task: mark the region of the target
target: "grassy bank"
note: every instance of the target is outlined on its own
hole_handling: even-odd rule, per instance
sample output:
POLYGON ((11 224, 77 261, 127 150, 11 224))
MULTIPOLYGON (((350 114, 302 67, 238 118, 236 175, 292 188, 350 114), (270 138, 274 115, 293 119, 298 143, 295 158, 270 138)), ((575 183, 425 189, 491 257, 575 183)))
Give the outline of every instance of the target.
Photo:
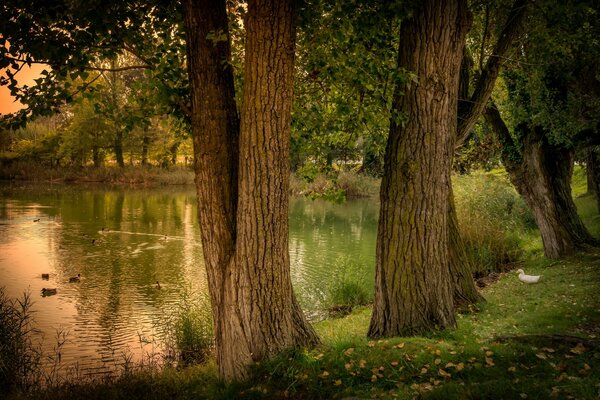
POLYGON ((313 351, 294 351, 255 368, 253 379, 245 383, 226 386, 218 383, 214 363, 179 370, 145 371, 124 375, 116 381, 72 384, 12 398, 92 399, 233 398, 261 399, 280 398, 321 399, 336 398, 400 398, 453 399, 474 398, 537 399, 560 398, 596 399, 600 391, 600 313, 597 290, 600 279, 600 252, 553 262, 541 259, 530 260, 524 265, 526 272, 543 274, 542 282, 536 285, 521 284, 514 273, 504 274, 499 281, 482 292, 487 300, 476 313, 458 316, 457 329, 442 331, 428 336, 369 341, 365 337, 370 315, 369 308, 361 308, 345 318, 320 322, 316 327, 324 343, 313 351))
POLYGON ((0 167, 0 180, 8 180, 25 181, 41 183, 46 182, 73 183, 97 183, 151 186, 166 185, 194 185, 194 173, 192 169, 181 166, 166 168, 161 168, 153 166, 128 166, 121 168, 115 166, 95 167, 49 167, 32 163, 17 162, 0 167))

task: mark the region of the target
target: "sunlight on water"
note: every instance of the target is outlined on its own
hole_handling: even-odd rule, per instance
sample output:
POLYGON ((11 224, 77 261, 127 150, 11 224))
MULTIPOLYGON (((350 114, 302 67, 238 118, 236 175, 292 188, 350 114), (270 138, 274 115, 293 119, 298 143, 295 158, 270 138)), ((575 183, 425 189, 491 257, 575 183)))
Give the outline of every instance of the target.
MULTIPOLYGON (((9 297, 19 297, 28 290, 34 298, 34 316, 46 354, 53 354, 60 333, 66 333, 66 341, 61 350, 61 369, 75 368, 88 374, 103 373, 131 358, 135 361, 161 350, 160 325, 177 306, 184 291, 207 292, 197 217, 194 189, 110 189, 55 186, 49 188, 9 186, 5 185, 0 188, 0 286, 4 286, 9 297), (42 288, 56 289, 56 294, 42 297, 42 288), (82 277, 77 283, 69 280, 78 274, 82 277)), ((356 201, 341 205, 293 198, 290 203, 290 253, 292 277, 297 295, 309 316, 322 307, 328 286, 341 271, 341 259, 350 259, 352 267, 364 271, 364 285, 371 289, 375 244, 377 208, 372 201, 356 201)))

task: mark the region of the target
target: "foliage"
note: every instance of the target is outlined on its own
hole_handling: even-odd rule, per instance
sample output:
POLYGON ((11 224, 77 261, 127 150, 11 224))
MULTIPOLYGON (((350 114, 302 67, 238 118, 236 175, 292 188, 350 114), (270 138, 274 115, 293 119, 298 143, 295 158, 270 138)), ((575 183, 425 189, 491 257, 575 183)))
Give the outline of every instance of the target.
POLYGON ((32 316, 32 301, 29 293, 24 293, 22 298, 13 300, 8 298, 3 287, 0 287, 0 386, 3 391, 26 391, 35 386, 39 376, 42 355, 39 347, 34 344, 32 336, 35 331, 32 316))
MULTIPOLYGON (((508 96, 499 106, 510 115, 513 127, 518 127, 520 123, 543 128, 547 141, 553 145, 571 148, 578 146, 592 135, 597 136, 600 111, 600 80, 597 74, 600 63, 600 25, 598 21, 600 9, 595 1, 571 1, 558 5, 553 1, 544 1, 539 3, 536 11, 529 21, 527 38, 522 45, 522 52, 517 63, 513 64, 504 75, 508 96)), ((518 142, 522 140, 517 129, 513 139, 518 142)))
POLYGON ((127 70, 146 70, 144 79, 161 94, 157 98, 167 111, 176 112, 183 118, 187 95, 187 85, 186 74, 182 67, 184 54, 183 33, 179 8, 175 2, 112 2, 108 4, 92 3, 81 1, 44 0, 40 1, 17 1, 3 4, 0 8, 0 30, 3 36, 0 40, 0 69, 5 69, 0 81, 0 85, 7 85, 13 95, 26 105, 25 109, 4 121, 14 126, 23 126, 28 118, 58 112, 63 104, 70 102, 80 93, 90 93, 90 86, 104 75, 106 71, 116 72, 114 65, 107 65, 105 61, 126 55, 134 62, 126 66, 127 70), (43 63, 49 66, 31 88, 19 83, 19 72, 24 66, 33 63, 43 63), (102 7, 103 12, 98 12, 98 7, 102 7))
POLYGON ((294 195, 306 196, 312 199, 320 198, 337 203, 342 203, 348 198, 375 197, 379 192, 380 179, 365 174, 348 171, 332 172, 326 175, 318 172, 314 169, 307 169, 311 164, 307 164, 296 173, 292 173, 290 183, 290 193, 294 195))
POLYGON ((326 172, 335 162, 352 164, 362 160, 366 172, 376 175, 381 173, 382 162, 389 122, 392 91, 396 82, 406 79, 406 75, 396 71, 396 45, 399 13, 395 4, 376 0, 365 1, 314 0, 304 6, 299 28, 295 99, 291 147, 293 171, 307 163, 318 166, 320 172, 326 172))

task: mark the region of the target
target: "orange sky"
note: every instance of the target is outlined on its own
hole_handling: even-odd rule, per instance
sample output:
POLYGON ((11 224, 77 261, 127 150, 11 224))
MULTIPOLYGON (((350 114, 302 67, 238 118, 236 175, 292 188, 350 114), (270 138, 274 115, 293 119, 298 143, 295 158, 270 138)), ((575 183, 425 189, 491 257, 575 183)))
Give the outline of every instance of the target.
MULTIPOLYGON (((19 86, 25 84, 30 86, 34 84, 34 79, 38 78, 42 70, 49 67, 44 64, 33 64, 30 68, 26 66, 18 73, 17 78, 19 82, 19 86)), ((0 114, 6 114, 14 112, 23 107, 20 102, 15 102, 13 97, 10 94, 9 89, 5 86, 0 86, 0 114)), ((0 75, 5 75, 5 70, 0 70, 0 75)))

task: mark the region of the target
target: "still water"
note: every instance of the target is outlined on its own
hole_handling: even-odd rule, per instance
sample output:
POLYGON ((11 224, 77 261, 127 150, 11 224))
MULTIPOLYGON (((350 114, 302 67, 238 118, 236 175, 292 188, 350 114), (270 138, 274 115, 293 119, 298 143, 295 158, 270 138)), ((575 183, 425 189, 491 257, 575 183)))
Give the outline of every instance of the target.
MULTIPOLYGON (((57 332, 66 333, 66 341, 60 350, 62 369, 74 368, 87 374, 102 373, 113 368, 125 359, 139 360, 145 355, 160 352, 160 326, 176 308, 184 293, 206 293, 206 281, 196 213, 196 200, 193 188, 135 189, 59 186, 25 186, 3 184, 0 188, 0 284, 11 299, 29 291, 34 301, 34 317, 45 352, 52 355, 57 342, 57 332), (57 288, 57 295, 41 296, 41 288, 57 288), (81 273, 80 282, 68 281, 81 273)), ((297 296, 309 318, 317 318, 326 298, 328 289, 335 280, 348 275, 360 278, 369 291, 373 284, 373 269, 378 209, 373 200, 354 200, 342 205, 297 198, 290 200, 290 253, 292 278, 297 296)))

